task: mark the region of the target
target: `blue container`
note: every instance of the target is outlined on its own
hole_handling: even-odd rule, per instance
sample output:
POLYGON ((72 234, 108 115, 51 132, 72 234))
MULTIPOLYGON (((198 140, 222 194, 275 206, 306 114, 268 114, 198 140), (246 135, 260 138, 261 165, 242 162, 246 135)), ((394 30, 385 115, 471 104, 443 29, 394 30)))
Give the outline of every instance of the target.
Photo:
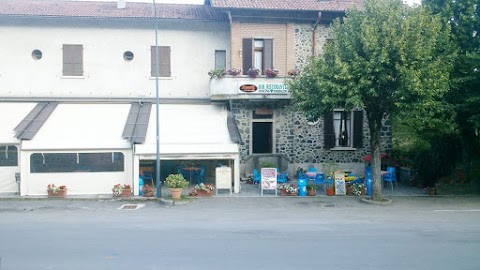
POLYGON ((306 196, 307 191, 306 190, 307 180, 305 179, 298 179, 298 196, 306 196))
POLYGON ((366 187, 367 195, 370 196, 371 196, 372 190, 372 181, 371 177, 367 177, 369 178, 366 178, 366 187))
POLYGON ((143 191, 144 181, 142 178, 139 178, 139 195, 141 196, 143 195, 143 191))

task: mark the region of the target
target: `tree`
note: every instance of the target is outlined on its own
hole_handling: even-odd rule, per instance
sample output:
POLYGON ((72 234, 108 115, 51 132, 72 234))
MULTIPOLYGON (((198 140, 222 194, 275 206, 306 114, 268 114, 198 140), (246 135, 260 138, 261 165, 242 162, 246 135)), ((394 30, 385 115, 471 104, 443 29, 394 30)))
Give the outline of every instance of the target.
POLYGON ((446 24, 449 24, 452 30, 452 38, 458 50, 458 56, 455 60, 455 68, 451 75, 452 81, 452 90, 447 97, 449 102, 454 106, 457 115, 456 120, 457 127, 462 140, 462 155, 466 170, 468 170, 470 158, 476 155, 480 155, 480 145, 478 133, 480 129, 480 0, 423 0, 423 3, 432 13, 440 15, 446 24))
POLYGON ((302 71, 301 75, 290 83, 291 94, 295 105, 308 116, 319 117, 336 108, 361 108, 366 112, 370 133, 372 161, 373 200, 382 200, 382 189, 380 156, 382 119, 386 116, 402 111, 416 110, 423 113, 428 119, 430 114, 445 110, 444 95, 448 92, 449 78, 454 54, 451 47, 450 30, 437 16, 432 16, 422 7, 412 8, 405 6, 401 0, 366 0, 364 10, 350 10, 343 19, 335 21, 332 26, 333 41, 325 46, 324 55, 311 61, 309 65, 302 71))

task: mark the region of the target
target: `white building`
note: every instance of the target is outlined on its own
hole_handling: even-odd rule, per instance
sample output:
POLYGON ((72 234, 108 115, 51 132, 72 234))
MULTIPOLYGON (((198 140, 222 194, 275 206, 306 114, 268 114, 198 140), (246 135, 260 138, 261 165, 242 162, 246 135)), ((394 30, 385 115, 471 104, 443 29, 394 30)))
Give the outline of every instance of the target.
MULTIPOLYGON (((21 195, 44 195, 48 184, 67 185, 70 194, 108 194, 115 183, 130 184, 138 195, 138 175, 145 170, 153 170, 156 153, 156 124, 155 13, 152 3, 128 3, 123 7, 115 2, 82 2, 7 0, 0 2, 0 100, 0 149, 0 192, 18 192, 15 173, 20 173, 21 195)), ((230 37, 227 14, 207 6, 156 4, 158 24, 160 123, 160 157, 162 161, 162 178, 171 173, 176 173, 176 166, 185 160, 208 166, 210 177, 214 178, 214 167, 220 163, 231 167, 235 193, 239 191, 239 169, 238 138, 233 127, 228 130, 229 114, 225 105, 210 103, 210 78, 207 73, 217 65, 226 66, 229 60, 230 37)))

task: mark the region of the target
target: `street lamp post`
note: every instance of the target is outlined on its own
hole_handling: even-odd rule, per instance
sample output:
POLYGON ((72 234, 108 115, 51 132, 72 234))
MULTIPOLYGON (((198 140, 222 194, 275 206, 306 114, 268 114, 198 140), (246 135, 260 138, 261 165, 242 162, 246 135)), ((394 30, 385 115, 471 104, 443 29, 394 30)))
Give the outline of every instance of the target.
POLYGON ((158 80, 159 74, 159 67, 158 44, 158 25, 157 12, 155 0, 151 0, 153 1, 154 14, 155 28, 155 75, 156 109, 156 173, 155 177, 156 181, 156 193, 157 198, 161 198, 160 164, 160 156, 159 127, 159 78, 158 80))

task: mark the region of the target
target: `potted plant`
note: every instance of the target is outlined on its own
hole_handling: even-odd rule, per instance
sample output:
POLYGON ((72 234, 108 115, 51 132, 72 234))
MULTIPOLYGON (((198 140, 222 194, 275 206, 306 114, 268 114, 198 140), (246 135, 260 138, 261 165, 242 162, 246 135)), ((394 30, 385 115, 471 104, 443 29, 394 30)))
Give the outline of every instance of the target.
POLYGON ((361 183, 354 183, 353 185, 352 183, 353 195, 358 196, 364 195, 365 193, 365 184, 361 183))
POLYGON ((184 188, 188 187, 188 182, 184 177, 182 174, 171 174, 166 178, 165 183, 165 185, 170 188, 172 199, 177 200, 179 200, 183 191, 184 188))
POLYGON ((264 72, 267 77, 272 78, 276 77, 278 75, 279 71, 273 68, 266 68, 264 72))
POLYGON ((193 192, 194 196, 212 196, 213 194, 214 188, 215 190, 214 185, 210 184, 207 184, 201 183, 197 185, 195 185, 193 192))
POLYGON ((155 190, 153 187, 148 184, 144 185, 142 189, 143 193, 143 196, 146 197, 153 197, 155 190))
POLYGON ((279 189, 281 193, 279 194, 282 196, 296 196, 298 192, 298 187, 294 184, 282 184, 278 186, 278 190, 279 189))
POLYGON ((212 80, 214 78, 219 79, 223 77, 227 74, 225 70, 226 69, 220 68, 215 68, 217 69, 210 70, 208 73, 208 74, 212 80))
POLYGON ((260 73, 260 70, 257 68, 254 67, 250 68, 247 72, 248 76, 252 78, 256 78, 260 73))
POLYGON ((232 69, 228 69, 227 72, 228 75, 236 76, 240 74, 241 74, 242 70, 243 69, 230 68, 232 69))
POLYGON ((114 197, 130 197, 132 193, 131 192, 131 186, 126 184, 118 184, 114 185, 113 189, 112 189, 114 197))
POLYGON ((66 186, 65 185, 57 186, 54 184, 49 184, 47 187, 47 191, 49 199, 50 198, 63 198, 66 196, 67 190, 66 186))
POLYGON ((307 195, 310 196, 315 196, 316 194, 316 184, 314 183, 307 183, 306 190, 307 188, 307 195))

